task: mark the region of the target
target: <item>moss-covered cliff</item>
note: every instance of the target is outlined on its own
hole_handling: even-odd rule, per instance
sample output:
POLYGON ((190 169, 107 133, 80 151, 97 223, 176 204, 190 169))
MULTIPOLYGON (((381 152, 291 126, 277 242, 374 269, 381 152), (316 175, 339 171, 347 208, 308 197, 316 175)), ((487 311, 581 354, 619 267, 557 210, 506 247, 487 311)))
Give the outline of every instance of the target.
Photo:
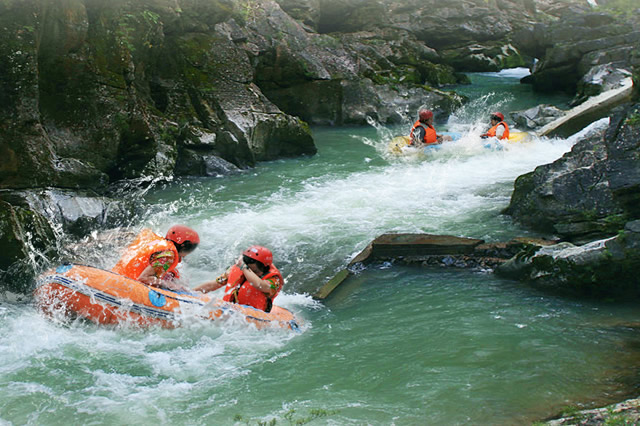
POLYGON ((2 151, 11 161, 3 165, 0 177, 0 187, 9 188, 46 186, 99 188, 117 179, 178 174, 212 175, 218 171, 206 168, 209 157, 218 157, 241 167, 269 158, 315 152, 309 129, 295 118, 284 114, 253 86, 253 69, 244 50, 237 48, 232 41, 214 31, 214 26, 240 13, 237 3, 220 1, 183 3, 184 8, 171 1, 94 1, 66 0, 61 2, 38 1, 6 1, 0 4, 0 24, 4 29, 0 42, 1 56, 10 60, 3 62, 2 100, 0 107, 5 117, 0 133, 3 140, 2 151), (185 167, 184 157, 198 158, 190 167, 185 167), (256 126, 262 128, 260 139, 251 137, 256 126))

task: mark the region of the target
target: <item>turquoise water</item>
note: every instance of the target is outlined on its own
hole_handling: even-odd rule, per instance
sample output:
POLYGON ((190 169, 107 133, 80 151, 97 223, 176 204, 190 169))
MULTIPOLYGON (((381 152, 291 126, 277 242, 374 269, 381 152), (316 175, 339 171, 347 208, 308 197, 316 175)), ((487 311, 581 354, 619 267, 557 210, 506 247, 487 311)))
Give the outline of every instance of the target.
MULTIPOLYGON (((189 319, 183 328, 173 330, 100 327, 82 322, 59 324, 43 318, 29 303, 0 301, 0 423, 23 424, 305 424, 356 425, 527 424, 579 403, 602 404, 625 398, 637 384, 638 335, 633 325, 639 314, 637 306, 561 299, 482 272, 383 264, 370 267, 347 282, 322 304, 309 297, 378 235, 388 232, 424 232, 465 236, 497 241, 528 233, 499 213, 508 204, 515 177, 557 158, 570 149, 575 140, 545 139, 495 150, 483 149, 470 134, 484 122, 469 109, 440 127, 466 127, 467 136, 432 155, 389 156, 386 149, 389 139, 406 129, 381 127, 313 129, 319 152, 317 156, 269 162, 231 177, 181 180, 152 189, 141 198, 150 211, 134 225, 163 232, 173 223, 184 223, 198 229, 203 243, 184 263, 181 276, 192 286, 218 275, 250 244, 269 245, 288 283, 276 303, 292 310, 303 322, 301 334, 278 330, 255 330, 240 322, 211 324, 189 319)), ((112 267, 118 251, 103 240, 100 248, 88 244, 86 258, 101 259, 97 266, 112 267)), ((520 93, 517 78, 489 74, 478 77, 477 85, 503 84, 510 93, 520 93)), ((494 106, 478 102, 478 111, 494 106)))

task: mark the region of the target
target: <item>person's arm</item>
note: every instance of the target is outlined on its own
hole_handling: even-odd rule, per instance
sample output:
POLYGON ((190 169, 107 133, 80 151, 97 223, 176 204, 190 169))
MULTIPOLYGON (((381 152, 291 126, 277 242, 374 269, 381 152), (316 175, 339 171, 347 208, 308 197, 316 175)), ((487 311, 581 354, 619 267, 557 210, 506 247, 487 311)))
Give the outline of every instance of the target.
POLYGON ((277 290, 280 285, 279 281, 276 277, 274 280, 264 280, 262 279, 246 265, 242 263, 241 269, 245 277, 250 284, 255 288, 264 293, 269 297, 273 297, 277 290))
POLYGON ((159 286, 161 279, 169 269, 174 262, 174 252, 167 250, 151 254, 149 260, 149 264, 138 277, 137 280, 152 286, 159 286))
POLYGON ((503 135, 504 135, 505 129, 504 125, 501 125, 497 127, 496 132, 496 136, 498 139, 502 139, 503 135))
POLYGON ((155 268, 149 264, 138 277, 138 281, 139 281, 154 287, 158 286, 160 279, 157 277, 155 268))
POLYGON ((227 272, 214 280, 208 281, 192 289, 199 292, 206 293, 214 291, 227 284, 227 272))

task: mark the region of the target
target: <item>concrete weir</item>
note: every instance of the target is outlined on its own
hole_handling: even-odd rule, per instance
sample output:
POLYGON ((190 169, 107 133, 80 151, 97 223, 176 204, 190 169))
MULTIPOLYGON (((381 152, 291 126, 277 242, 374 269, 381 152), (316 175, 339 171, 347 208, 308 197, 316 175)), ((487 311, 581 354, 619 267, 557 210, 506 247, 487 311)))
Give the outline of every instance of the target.
POLYGON ((407 264, 415 264, 423 266, 450 266, 464 268, 474 268, 491 269, 509 259, 526 246, 531 244, 540 245, 553 245, 554 241, 541 240, 529 238, 516 238, 508 242, 484 243, 484 240, 444 235, 418 234, 383 234, 375 239, 360 253, 351 260, 345 269, 340 271, 321 288, 313 297, 321 300, 325 299, 337 288, 363 267, 374 262, 391 261, 397 261, 407 264))
POLYGON ((631 98, 633 90, 633 82, 631 78, 623 80, 620 87, 615 89, 609 90, 589 99, 576 107, 570 110, 563 116, 549 123, 534 133, 539 137, 545 136, 548 137, 556 136, 566 138, 581 130, 589 124, 597 120, 606 116, 612 108, 623 103, 628 102, 631 98))

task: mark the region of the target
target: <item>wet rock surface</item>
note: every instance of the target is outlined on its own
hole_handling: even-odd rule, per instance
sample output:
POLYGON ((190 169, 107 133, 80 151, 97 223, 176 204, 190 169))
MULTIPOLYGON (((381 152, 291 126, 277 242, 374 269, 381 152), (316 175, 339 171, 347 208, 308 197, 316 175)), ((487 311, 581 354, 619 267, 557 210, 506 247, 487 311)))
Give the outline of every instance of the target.
POLYGON ((615 234, 627 221, 639 218, 638 203, 640 195, 640 127, 637 120, 640 105, 634 104, 621 109, 613 118, 607 130, 593 134, 576 144, 572 150, 554 163, 537 167, 533 172, 521 176, 517 179, 509 207, 504 211, 516 220, 539 231, 557 235, 570 241, 584 242, 615 234))
POLYGON ((640 62, 636 47, 640 41, 640 27, 632 15, 618 18, 612 13, 601 11, 592 11, 583 7, 569 6, 558 19, 543 23, 539 22, 520 31, 515 38, 521 52, 541 60, 533 68, 533 74, 525 79, 528 83, 532 83, 536 89, 544 91, 563 90, 573 93, 579 89, 578 99, 585 99, 593 88, 584 83, 579 85, 579 81, 589 74, 594 75, 602 71, 602 67, 618 68, 629 71, 640 62))
POLYGON ((624 300, 640 298, 640 290, 636 272, 640 264, 640 220, 628 223, 620 234, 611 238, 593 241, 579 246, 566 242, 543 247, 530 246, 497 268, 496 274, 528 283, 538 288, 550 290, 556 293, 599 298, 613 297, 624 300))
POLYGON ((523 111, 515 111, 510 113, 511 118, 518 128, 522 129, 535 130, 542 127, 560 117, 564 115, 564 111, 552 105, 539 105, 523 111))
POLYGON ((592 426, 599 425, 612 425, 616 424, 625 425, 634 425, 640 423, 640 399, 635 398, 626 400, 622 402, 601 408, 581 410, 574 414, 551 420, 544 423, 551 426, 572 425, 592 426))

